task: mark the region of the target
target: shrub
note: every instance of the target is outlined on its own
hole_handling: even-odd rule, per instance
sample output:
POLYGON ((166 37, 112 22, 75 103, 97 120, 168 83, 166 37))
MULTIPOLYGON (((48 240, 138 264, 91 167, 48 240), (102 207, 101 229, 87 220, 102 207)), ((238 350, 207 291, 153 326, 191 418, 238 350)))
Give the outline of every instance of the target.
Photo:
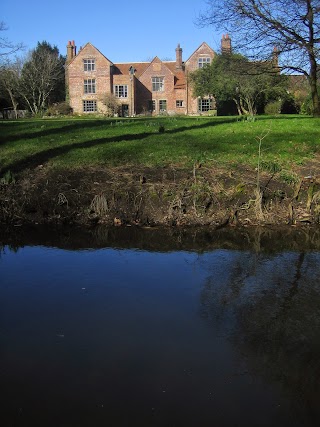
POLYGON ((104 109, 103 114, 107 116, 108 117, 113 117, 118 115, 119 114, 120 106, 117 98, 112 94, 106 94, 102 97, 101 101, 105 108, 104 109))
POLYGON ((281 110, 281 100, 276 100, 278 101, 272 101, 268 103, 265 107, 265 114, 271 115, 280 114, 281 110))
POLYGON ((300 107, 297 102, 293 95, 289 94, 288 94, 286 98, 286 99, 283 100, 281 108, 281 113, 284 114, 298 114, 300 110, 300 107))
POLYGON ((61 103, 56 103, 49 106, 46 112, 46 115, 49 116, 62 116, 69 115, 72 113, 72 109, 68 103, 66 102, 59 102, 61 103))
POLYGON ((313 113, 313 105, 311 95, 309 95, 304 101, 301 106, 300 113, 303 114, 308 115, 312 115, 313 113))

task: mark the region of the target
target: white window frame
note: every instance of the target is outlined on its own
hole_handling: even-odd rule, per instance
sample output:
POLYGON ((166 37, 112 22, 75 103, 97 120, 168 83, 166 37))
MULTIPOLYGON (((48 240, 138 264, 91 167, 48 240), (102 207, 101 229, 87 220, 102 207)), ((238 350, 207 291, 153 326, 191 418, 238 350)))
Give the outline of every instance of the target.
POLYGON ((85 73, 87 71, 95 71, 95 59, 91 59, 93 58, 89 59, 84 59, 83 61, 84 69, 85 73))
POLYGON ((159 100, 159 112, 166 112, 167 110, 167 100, 165 99, 161 99, 163 100, 159 100), (164 107, 166 108, 163 108, 164 107))
POLYGON ((155 92, 163 92, 164 90, 164 77, 154 76, 156 77, 152 77, 152 91, 155 92))
POLYGON ((128 98, 128 85, 114 85, 114 95, 118 98, 128 98))
POLYGON ((84 80, 84 93, 87 94, 95 94, 96 92, 96 80, 94 79, 89 78, 84 80))
POLYGON ((92 113, 93 112, 97 112, 97 101, 95 100, 83 100, 83 111, 86 112, 92 113))
POLYGON ((201 112, 207 112, 213 110, 213 100, 210 98, 199 98, 198 101, 198 111, 201 112))
POLYGON ((211 58, 209 57, 199 57, 198 60, 198 68, 202 68, 206 65, 210 65, 211 61, 211 58))
POLYGON ((183 103, 184 104, 183 100, 176 100, 176 108, 183 108, 184 107, 183 103))
POLYGON ((156 110, 156 101, 154 100, 149 100, 148 103, 148 111, 151 112, 155 112, 156 110))

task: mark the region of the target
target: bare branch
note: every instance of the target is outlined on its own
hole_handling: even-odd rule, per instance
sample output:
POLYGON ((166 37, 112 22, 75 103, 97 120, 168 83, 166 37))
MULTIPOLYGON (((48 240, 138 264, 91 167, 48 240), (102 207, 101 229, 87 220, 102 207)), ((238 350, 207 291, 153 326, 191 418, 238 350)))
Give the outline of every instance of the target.
MULTIPOLYGON (((6 57, 11 55, 15 53, 20 50, 24 50, 24 45, 21 43, 15 44, 11 42, 5 37, 0 37, 0 57, 6 57)), ((0 22, 0 32, 8 30, 8 28, 5 24, 4 22, 0 22)))
POLYGON ((278 50, 280 61, 280 69, 298 72, 308 76, 315 115, 320 116, 320 110, 319 95, 317 86, 320 56, 320 11, 319 0, 207 0, 207 9, 199 15, 198 22, 200 26, 212 26, 218 30, 226 31, 232 35, 233 49, 242 53, 254 60, 264 60, 269 59, 275 46, 278 50))

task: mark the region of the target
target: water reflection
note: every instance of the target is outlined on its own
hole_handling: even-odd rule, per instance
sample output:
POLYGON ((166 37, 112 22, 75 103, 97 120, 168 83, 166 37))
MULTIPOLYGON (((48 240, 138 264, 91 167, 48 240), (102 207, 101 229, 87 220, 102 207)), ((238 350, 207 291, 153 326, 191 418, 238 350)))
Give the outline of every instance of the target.
POLYGON ((286 232, 265 230, 215 233, 207 230, 178 230, 154 231, 101 229, 78 231, 65 229, 44 234, 43 229, 35 229, 29 237, 26 230, 4 235, 0 260, 0 376, 2 395, 1 425, 12 426, 190 426, 311 426, 319 424, 320 312, 320 259, 318 230, 299 230, 291 236, 286 232))
POLYGON ((210 272, 201 295, 201 311, 203 316, 213 321, 213 325, 220 324, 224 328, 228 322, 231 342, 246 361, 246 369, 269 383, 279 384, 290 398, 291 410, 300 421, 315 426, 320 420, 319 400, 320 396, 320 262, 320 254, 315 252, 307 252, 285 252, 271 256, 267 256, 245 252, 234 252, 232 257, 216 256, 216 254, 207 254, 201 262, 210 272))

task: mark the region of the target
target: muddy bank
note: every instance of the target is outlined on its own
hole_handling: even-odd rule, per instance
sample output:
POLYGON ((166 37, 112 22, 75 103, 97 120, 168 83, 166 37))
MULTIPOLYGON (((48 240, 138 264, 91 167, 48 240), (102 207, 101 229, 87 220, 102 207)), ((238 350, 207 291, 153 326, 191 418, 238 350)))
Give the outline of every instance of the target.
POLYGON ((308 167, 293 171, 298 178, 295 182, 286 182, 278 176, 267 173, 261 174, 259 183, 260 193, 257 193, 257 171, 249 168, 227 169, 208 168, 201 165, 188 169, 170 167, 162 168, 108 168, 79 170, 75 171, 46 169, 43 165, 33 170, 27 170, 0 183, 0 223, 9 225, 34 224, 70 224, 89 225, 102 224, 120 226, 199 226, 208 225, 217 228, 229 225, 283 225, 318 224, 320 219, 320 177, 315 174, 307 175, 308 167))

